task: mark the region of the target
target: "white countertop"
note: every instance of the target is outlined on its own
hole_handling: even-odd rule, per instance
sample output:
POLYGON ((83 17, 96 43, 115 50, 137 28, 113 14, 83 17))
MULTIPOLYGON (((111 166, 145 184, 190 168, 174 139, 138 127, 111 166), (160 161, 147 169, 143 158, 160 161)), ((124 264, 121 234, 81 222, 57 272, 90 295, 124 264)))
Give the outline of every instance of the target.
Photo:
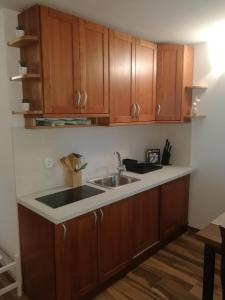
POLYGON ((113 203, 136 194, 163 184, 178 178, 192 173, 194 169, 190 167, 174 166, 167 166, 159 170, 142 175, 129 172, 124 172, 125 175, 141 179, 142 180, 113 189, 105 189, 95 185, 86 182, 82 183, 100 189, 105 190, 105 193, 100 194, 74 203, 69 204, 59 208, 54 209, 34 199, 68 189, 68 187, 64 187, 47 190, 37 193, 24 196, 18 197, 17 202, 54 223, 57 224, 64 222, 73 218, 102 207, 113 203))

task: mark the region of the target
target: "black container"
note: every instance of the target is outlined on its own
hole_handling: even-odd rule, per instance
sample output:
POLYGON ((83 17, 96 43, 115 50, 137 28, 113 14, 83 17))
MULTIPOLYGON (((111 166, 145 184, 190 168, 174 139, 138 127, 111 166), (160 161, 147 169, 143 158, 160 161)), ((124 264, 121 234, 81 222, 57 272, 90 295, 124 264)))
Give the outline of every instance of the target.
POLYGON ((151 172, 157 170, 161 169, 162 167, 161 165, 157 165, 149 163, 138 163, 138 161, 137 160, 127 159, 123 159, 123 162, 125 166, 127 171, 134 172, 134 173, 143 174, 151 172))

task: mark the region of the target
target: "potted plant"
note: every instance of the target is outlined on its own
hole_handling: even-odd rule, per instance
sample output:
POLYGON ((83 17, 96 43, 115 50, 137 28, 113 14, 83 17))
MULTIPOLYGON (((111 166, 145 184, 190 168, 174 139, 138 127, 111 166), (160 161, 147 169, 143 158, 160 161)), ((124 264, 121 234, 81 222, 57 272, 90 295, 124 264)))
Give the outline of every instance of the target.
POLYGON ((23 36, 24 36, 24 30, 22 26, 18 25, 16 28, 16 37, 19 38, 23 36))
POLYGON ((19 73, 20 75, 24 75, 27 74, 28 69, 27 66, 26 62, 22 61, 20 61, 19 64, 19 73))
POLYGON ((23 99, 21 103, 21 110, 24 111, 29 111, 30 110, 30 106, 31 102, 27 99, 23 99))

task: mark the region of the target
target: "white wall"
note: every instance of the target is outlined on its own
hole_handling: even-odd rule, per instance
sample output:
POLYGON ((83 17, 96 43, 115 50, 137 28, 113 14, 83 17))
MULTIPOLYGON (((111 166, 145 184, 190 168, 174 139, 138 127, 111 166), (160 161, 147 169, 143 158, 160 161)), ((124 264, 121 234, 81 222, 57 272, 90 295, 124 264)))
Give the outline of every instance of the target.
POLYGON ((5 15, 3 10, 0 10, 0 118, 1 122, 0 129, 0 196, 0 247, 4 248, 10 255, 18 254, 19 249, 18 244, 18 232, 16 203, 15 190, 15 179, 14 174, 12 137, 10 124, 11 118, 11 112, 9 100, 7 70, 6 52, 4 27, 5 15))
POLYGON ((117 163, 113 154, 114 151, 120 151, 123 158, 128 157, 143 160, 146 148, 162 148, 166 138, 169 137, 174 146, 173 153, 173 162, 178 164, 185 165, 189 165, 190 141, 190 126, 186 125, 172 125, 167 128, 163 125, 152 125, 148 126, 136 126, 92 128, 36 130, 28 130, 21 128, 13 128, 13 134, 15 161, 16 178, 17 194, 21 195, 65 184, 63 170, 59 160, 62 156, 74 152, 83 154, 88 162, 88 166, 84 173, 84 177, 90 178, 106 174, 110 172, 114 171, 117 163), (54 169, 44 169, 44 164, 43 162, 45 157, 52 157, 56 162, 54 169))
POLYGON ((225 79, 224 68, 217 70, 224 66, 224 52, 220 56, 221 45, 216 45, 217 50, 213 53, 209 52, 208 44, 204 43, 195 46, 195 83, 206 83, 208 86, 208 90, 202 94, 202 99, 200 107, 200 111, 207 114, 207 118, 194 120, 192 124, 191 155, 191 164, 197 167, 197 172, 192 175, 190 198, 190 210, 189 217, 191 225, 197 228, 201 228, 225 211, 225 122, 225 79), (218 71, 223 71, 223 74, 218 74, 218 71))

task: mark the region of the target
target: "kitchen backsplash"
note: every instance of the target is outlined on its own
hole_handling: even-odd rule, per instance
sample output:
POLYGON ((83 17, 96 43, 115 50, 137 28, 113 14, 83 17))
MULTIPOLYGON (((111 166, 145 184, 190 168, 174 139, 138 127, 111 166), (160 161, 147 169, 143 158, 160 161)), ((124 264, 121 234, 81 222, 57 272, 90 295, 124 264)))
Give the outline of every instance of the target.
POLYGON ((119 151, 123 158, 128 157, 143 160, 146 148, 163 148, 167 136, 173 145, 172 159, 172 163, 183 165, 189 165, 190 161, 190 140, 191 128, 189 124, 182 125, 155 125, 143 126, 105 127, 92 128, 37 130, 39 131, 28 130, 21 128, 13 128, 13 137, 15 166, 17 195, 23 195, 58 186, 64 185, 64 171, 59 161, 60 158, 72 152, 80 153, 84 155, 88 163, 87 169, 83 172, 83 178, 92 178, 116 171, 117 162, 113 154, 115 151, 119 151), (54 168, 44 169, 44 159, 49 157, 53 158, 55 162, 54 168))

